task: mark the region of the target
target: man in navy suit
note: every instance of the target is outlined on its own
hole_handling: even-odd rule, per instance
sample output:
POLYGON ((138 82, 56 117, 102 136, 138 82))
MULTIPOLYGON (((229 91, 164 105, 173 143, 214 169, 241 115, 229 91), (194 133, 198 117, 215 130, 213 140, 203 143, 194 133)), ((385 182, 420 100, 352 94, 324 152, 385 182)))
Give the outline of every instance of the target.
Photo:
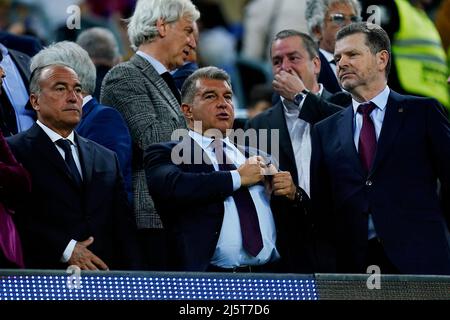
POLYGON ((313 133, 312 172, 311 196, 315 209, 315 220, 317 243, 321 265, 327 271, 364 273, 370 265, 377 265, 383 273, 424 274, 450 274, 450 250, 448 232, 450 216, 448 210, 449 189, 450 177, 450 126, 442 106, 434 99, 399 95, 387 86, 391 52, 388 35, 380 26, 366 23, 354 23, 338 31, 334 57, 337 63, 338 75, 344 89, 352 94, 352 106, 317 124, 313 133), (441 199, 439 198, 438 185, 440 186, 441 199))
POLYGON ((81 117, 82 87, 75 72, 67 66, 60 64, 40 66, 34 70, 30 83, 30 100, 38 115, 38 121, 28 130, 11 137, 8 142, 15 156, 30 173, 32 180, 32 193, 23 195, 21 205, 17 208, 15 217, 22 240, 24 251, 25 265, 30 268, 65 268, 69 265, 76 265, 86 270, 139 268, 139 256, 136 252, 137 242, 132 212, 127 202, 117 156, 111 151, 90 140, 81 137, 74 130, 81 117))
POLYGON ((31 69, 32 70, 39 66, 50 64, 55 61, 61 62, 71 67, 78 75, 82 88, 83 103, 82 110, 82 117, 80 122, 76 128, 77 133, 83 137, 92 140, 109 149, 116 152, 124 180, 125 186, 130 204, 132 200, 131 173, 132 150, 131 143, 131 137, 127 125, 119 112, 114 108, 100 104, 92 95, 96 87, 96 72, 94 64, 86 51, 77 44, 69 41, 62 41, 51 45, 40 51, 37 55, 32 58, 31 69))
MULTIPOLYGON (((280 170, 285 170, 290 172, 296 185, 302 188, 309 196, 310 188, 311 128, 316 123, 343 109, 327 101, 334 96, 316 80, 321 68, 317 45, 310 36, 295 30, 281 30, 275 37, 272 43, 271 50, 272 66, 274 77, 273 85, 274 91, 280 94, 280 99, 273 107, 258 115, 247 123, 247 128, 252 128, 256 130, 268 130, 267 138, 269 142, 267 152, 274 155, 275 160, 280 170), (279 132, 279 140, 272 139, 272 132, 279 132), (276 146, 279 150, 278 154, 272 150, 270 146, 276 146)), ((287 242, 298 242, 303 251, 293 255, 293 270, 302 273, 312 272, 312 246, 308 238, 310 234, 310 223, 303 214, 282 215, 286 222, 279 225, 288 228, 283 234, 287 242)), ((342 92, 337 95, 345 95, 350 99, 348 94, 342 92)))
MULTIPOLYGON (((230 79, 227 73, 215 67, 207 67, 196 70, 185 82, 182 92, 182 110, 191 129, 181 142, 170 142, 151 145, 146 151, 144 157, 148 186, 169 237, 171 266, 177 270, 192 271, 230 271, 264 272, 287 271, 285 260, 291 249, 295 251, 297 243, 292 243, 279 246, 275 215, 291 214, 289 207, 299 208, 304 195, 302 190, 296 189, 289 172, 276 172, 272 178, 273 199, 270 203, 265 187, 259 183, 265 179, 261 172, 264 162, 261 156, 254 156, 247 159, 246 152, 243 152, 232 143, 228 135, 234 120, 234 112, 230 79), (217 157, 217 148, 221 149, 234 166, 226 168, 222 167, 217 157), (250 224, 254 227, 253 237, 246 242, 247 237, 245 220, 250 216, 257 219, 250 224), (246 198, 254 206, 254 210, 244 207, 239 197, 244 193, 249 194, 246 198), (246 243, 251 246, 259 244, 259 249, 254 251, 249 248, 246 243)), ((302 210, 298 208, 297 214, 303 214, 302 210)))

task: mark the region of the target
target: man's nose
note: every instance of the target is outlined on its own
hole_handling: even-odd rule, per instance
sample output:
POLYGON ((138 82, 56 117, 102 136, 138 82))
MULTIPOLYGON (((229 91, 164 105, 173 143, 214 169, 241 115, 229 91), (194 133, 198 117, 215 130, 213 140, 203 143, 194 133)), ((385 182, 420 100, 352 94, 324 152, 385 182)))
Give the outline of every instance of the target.
POLYGON ((290 72, 291 66, 291 62, 290 64, 289 59, 283 59, 282 63, 281 64, 281 70, 288 72, 290 72))
POLYGON ((192 33, 189 37, 189 45, 192 49, 196 49, 197 45, 197 42, 194 35, 192 33))
POLYGON ((67 99, 70 101, 77 101, 79 97, 81 100, 81 94, 76 91, 78 89, 71 89, 73 90, 69 90, 67 99))

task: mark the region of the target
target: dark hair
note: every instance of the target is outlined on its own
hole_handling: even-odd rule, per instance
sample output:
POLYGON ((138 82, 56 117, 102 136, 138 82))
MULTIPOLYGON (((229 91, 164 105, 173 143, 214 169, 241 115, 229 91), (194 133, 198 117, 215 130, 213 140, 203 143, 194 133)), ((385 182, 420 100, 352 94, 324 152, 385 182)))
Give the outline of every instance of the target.
POLYGON ((226 81, 231 89, 231 81, 229 76, 226 71, 213 66, 209 66, 198 69, 187 78, 184 83, 182 87, 181 92, 182 102, 188 104, 192 104, 197 90, 196 87, 196 83, 198 79, 206 79, 221 80, 226 81))
POLYGON ((3 54, 1 50, 0 51, 0 63, 3 59, 3 54))
POLYGON ((366 22, 361 22, 357 23, 352 23, 344 27, 336 33, 336 42, 346 37, 354 34, 361 33, 365 35, 365 44, 374 55, 382 50, 386 50, 389 55, 389 59, 385 71, 386 78, 387 78, 391 67, 391 45, 389 37, 385 30, 378 25, 366 22))
MULTIPOLYGON (((279 32, 275 35, 271 43, 272 46, 274 42, 278 40, 287 38, 292 37, 300 37, 302 40, 305 48, 309 55, 311 60, 315 57, 319 55, 319 52, 317 43, 307 34, 296 30, 291 29, 287 29, 279 32)), ((270 51, 270 55, 272 56, 272 48, 270 51)))

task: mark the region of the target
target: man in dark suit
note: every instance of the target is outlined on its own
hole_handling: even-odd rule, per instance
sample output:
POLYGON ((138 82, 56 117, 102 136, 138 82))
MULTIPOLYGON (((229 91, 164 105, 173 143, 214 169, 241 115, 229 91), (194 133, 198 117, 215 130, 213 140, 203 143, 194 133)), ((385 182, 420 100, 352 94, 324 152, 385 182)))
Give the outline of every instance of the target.
POLYGON ((16 223, 23 241, 25 265, 30 268, 65 268, 69 265, 76 265, 86 270, 125 269, 138 267, 134 225, 131 212, 127 202, 117 156, 111 151, 89 140, 83 138, 73 131, 81 117, 82 88, 75 72, 69 67, 59 64, 35 68, 30 84, 30 100, 38 115, 38 121, 28 130, 11 137, 8 142, 15 156, 29 172, 32 178, 32 193, 23 195, 21 205, 16 212, 16 223))
POLYGON ((357 0, 308 0, 306 5, 305 16, 307 22, 310 35, 315 38, 319 46, 319 57, 321 61, 321 68, 318 80, 329 92, 334 93, 342 91, 340 85, 337 80, 336 71, 336 66, 333 55, 335 44, 335 37, 337 32, 343 27, 353 22, 361 21, 361 3, 357 0))
POLYGON ((36 119, 36 115, 29 102, 29 90, 28 92, 30 71, 29 72, 30 61, 30 57, 24 53, 8 48, 0 42, 0 48, 3 58, 1 65, 8 76, 3 83, 2 88, 3 93, 0 97, 0 103, 2 116, 5 120, 3 128, 3 132, 5 136, 10 136, 19 132, 25 131, 33 125, 36 119))
POLYGON ((68 41, 62 41, 51 45, 42 50, 32 58, 31 67, 31 71, 38 67, 51 64, 55 61, 61 62, 71 67, 78 75, 82 88, 83 103, 82 110, 82 117, 80 122, 76 128, 77 133, 83 137, 92 140, 113 151, 117 154, 125 185, 125 189, 128 195, 128 200, 132 203, 131 171, 132 151, 130 134, 127 126, 120 113, 114 108, 100 104, 92 95, 95 89, 96 79, 95 67, 87 52, 76 43, 68 41))
MULTIPOLYGON (((263 145, 258 147, 273 155, 275 162, 281 170, 290 172, 296 185, 302 188, 310 196, 310 180, 311 138, 310 134, 311 126, 342 109, 336 105, 328 103, 324 99, 330 99, 333 95, 324 89, 322 85, 317 82, 317 77, 321 66, 317 46, 311 37, 303 33, 293 30, 283 30, 278 33, 273 40, 271 49, 272 65, 274 77, 273 85, 274 91, 280 94, 281 99, 271 108, 252 119, 247 124, 247 129, 252 128, 256 130, 267 130, 267 151, 263 145), (278 141, 271 140, 273 131, 278 131, 278 141), (274 145, 278 150, 271 149, 274 145)), ((290 239, 285 242, 297 242, 303 244, 302 251, 295 255, 292 265, 297 267, 298 272, 311 272, 311 268, 302 269, 301 266, 306 266, 305 261, 311 261, 312 246, 309 240, 310 232, 310 225, 305 216, 294 213, 290 215, 284 215, 283 219, 292 219, 288 222, 279 224, 291 229, 282 233, 285 236, 289 235, 290 239)))
POLYGON ((131 135, 133 146, 133 188, 134 194, 133 205, 141 244, 145 253, 147 269, 152 270, 165 270, 165 256, 164 233, 161 220, 155 208, 147 187, 143 163, 143 154, 149 145, 160 142, 169 141, 173 130, 187 127, 180 109, 180 95, 169 72, 182 65, 185 61, 190 51, 196 47, 194 36, 194 23, 199 17, 199 13, 190 0, 173 0, 161 2, 141 0, 137 4, 128 26, 128 32, 133 48, 138 52, 128 61, 120 64, 111 69, 105 77, 102 85, 101 96, 101 102, 117 109, 122 115, 128 126, 131 135))
MULTIPOLYGON (((182 142, 170 142, 152 145, 145 152, 145 163, 148 186, 169 236, 172 267, 178 270, 203 271, 245 271, 249 272, 264 271, 269 272, 284 271, 284 259, 289 250, 296 247, 297 243, 291 243, 290 247, 280 248, 278 241, 277 226, 274 222, 274 215, 288 214, 285 209, 299 204, 304 194, 302 190, 295 188, 291 176, 288 172, 276 172, 272 178, 273 200, 271 209, 264 185, 260 184, 263 180, 262 170, 266 163, 261 156, 254 155, 248 159, 231 141, 228 136, 234 120, 234 112, 230 79, 227 73, 215 67, 206 67, 196 71, 185 82, 182 92, 183 101, 182 108, 191 130, 185 134, 182 142)), ((300 209, 298 214, 303 214, 300 209)))
POLYGON ((354 23, 338 31, 335 52, 339 78, 344 89, 352 94, 352 106, 315 125, 313 134, 312 173, 311 197, 314 207, 317 242, 324 271, 358 273, 365 273, 368 266, 378 266, 383 273, 423 274, 450 274, 450 248, 448 234, 449 212, 441 201, 448 201, 450 177, 450 127, 442 106, 434 99, 400 95, 390 89, 387 85, 391 53, 389 37, 380 26, 366 23, 354 23), (438 180, 440 184, 442 200, 438 193, 438 180))

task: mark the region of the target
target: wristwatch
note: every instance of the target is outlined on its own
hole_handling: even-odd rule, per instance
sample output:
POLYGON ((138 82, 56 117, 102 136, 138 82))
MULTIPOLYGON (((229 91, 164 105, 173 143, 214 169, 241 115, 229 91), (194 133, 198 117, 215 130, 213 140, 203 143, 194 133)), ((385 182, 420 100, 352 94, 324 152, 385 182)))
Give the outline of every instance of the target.
POLYGON ((293 102, 297 105, 299 106, 301 102, 304 98, 309 92, 309 90, 307 90, 306 88, 296 94, 294 97, 293 102))
POLYGON ((302 192, 301 191, 299 187, 296 187, 296 190, 294 200, 297 204, 298 203, 302 202, 303 198, 302 192))

